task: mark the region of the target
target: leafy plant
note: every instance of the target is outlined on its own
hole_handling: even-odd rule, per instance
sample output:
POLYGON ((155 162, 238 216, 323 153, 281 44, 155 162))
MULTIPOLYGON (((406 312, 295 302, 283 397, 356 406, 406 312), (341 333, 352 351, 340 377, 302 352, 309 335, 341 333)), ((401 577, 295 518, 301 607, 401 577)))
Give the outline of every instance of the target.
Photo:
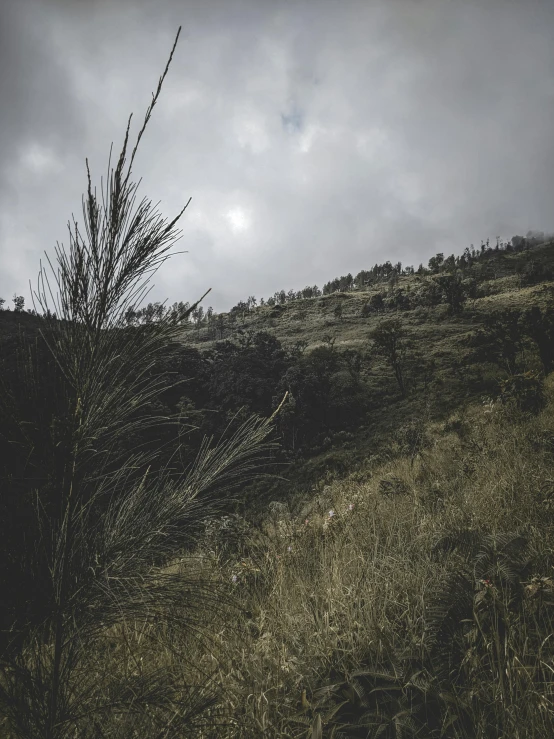
MULTIPOLYGON (((421 736, 423 731, 427 737, 439 736, 442 723, 442 704, 436 681, 422 664, 419 658, 411 656, 395 660, 388 671, 361 669, 351 672, 345 680, 327 685, 315 690, 309 704, 308 713, 314 715, 311 731, 321 722, 322 735, 339 739, 366 739, 370 737, 381 737, 385 739, 396 739, 421 736)), ((296 716, 296 722, 308 724, 312 720, 307 716, 296 716)))

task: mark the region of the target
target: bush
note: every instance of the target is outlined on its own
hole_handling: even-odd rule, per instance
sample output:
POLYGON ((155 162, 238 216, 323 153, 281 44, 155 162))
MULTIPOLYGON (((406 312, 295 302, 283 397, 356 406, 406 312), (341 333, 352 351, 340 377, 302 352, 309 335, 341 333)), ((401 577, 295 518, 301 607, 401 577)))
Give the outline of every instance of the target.
POLYGON ((548 266, 541 262, 536 260, 531 260, 520 270, 518 270, 519 273, 520 283, 522 287, 535 285, 541 282, 552 280, 553 276, 552 270, 548 266))
POLYGON ((425 418, 415 418, 400 426, 396 432, 396 439, 403 454, 415 455, 423 449, 429 447, 430 440, 426 431, 425 418))
POLYGON ((529 371, 524 373, 513 375, 506 379, 500 381, 501 396, 500 397, 503 403, 510 402, 514 402, 519 410, 536 414, 545 406, 544 382, 543 378, 537 372, 529 371))

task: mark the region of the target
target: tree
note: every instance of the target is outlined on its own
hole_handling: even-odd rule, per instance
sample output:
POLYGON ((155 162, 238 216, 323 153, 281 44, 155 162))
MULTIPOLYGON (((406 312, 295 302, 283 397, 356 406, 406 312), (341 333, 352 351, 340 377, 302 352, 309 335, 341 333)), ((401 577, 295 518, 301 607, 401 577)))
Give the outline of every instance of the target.
MULTIPOLYGON (((175 681, 170 670, 151 670, 144 664, 136 678, 98 677, 105 631, 119 623, 168 626, 168 618, 182 629, 203 630, 198 613, 215 608, 224 595, 159 570, 190 545, 221 499, 252 474, 253 464, 266 449, 272 420, 253 417, 214 450, 207 440, 196 460, 175 482, 164 471, 154 478, 149 471, 160 450, 121 455, 119 443, 133 431, 133 412, 157 398, 164 386, 143 378, 151 362, 180 337, 179 319, 197 309, 199 300, 179 316, 166 315, 159 321, 135 327, 125 325, 128 307, 145 288, 136 282, 164 262, 176 234, 174 227, 188 205, 168 225, 143 201, 134 215, 132 209, 137 185, 129 182, 135 154, 168 70, 181 28, 147 113, 125 174, 130 119, 117 167, 108 172, 103 212, 93 191, 87 159, 88 195, 82 206, 89 242, 85 244, 76 222, 68 257, 63 248, 57 248, 58 322, 50 318, 42 267, 35 295, 44 312, 40 332, 50 364, 51 393, 47 399, 33 341, 22 344, 20 365, 25 378, 21 392, 0 392, 2 448, 20 449, 30 465, 42 453, 49 464, 46 477, 28 480, 27 494, 20 501, 14 478, 3 479, 1 527, 0 548, 7 538, 18 544, 18 551, 2 550, 0 559, 11 566, 0 571, 3 607, 0 616, 8 623, 11 643, 1 645, 0 713, 10 721, 10 735, 20 738, 64 739, 69 736, 148 736, 181 737, 193 733, 196 720, 216 700, 208 685, 197 691, 175 681), (24 610, 18 610, 12 596, 24 588, 24 610)), ((152 427, 163 420, 154 416, 147 420, 152 427)))
POLYGON ((478 353, 482 358, 496 363, 502 367, 511 375, 517 372, 517 357, 523 351, 524 335, 523 326, 520 320, 519 311, 507 309, 501 311, 495 311, 485 317, 485 328, 477 334, 476 340, 480 349, 478 353))
POLYGON ((13 300, 14 304, 14 311, 16 312, 20 312, 24 310, 24 297, 22 296, 18 296, 14 294, 13 300))
POLYGON ((347 349, 342 353, 341 357, 345 363, 351 378, 355 385, 359 385, 364 356, 359 350, 353 349, 347 349))
POLYGON ((545 375, 547 375, 554 370, 554 308, 550 307, 543 310, 537 306, 533 306, 532 308, 525 311, 521 319, 521 324, 525 332, 535 343, 538 349, 545 375))
POLYGON ((335 308, 334 310, 334 314, 335 318, 342 321, 343 315, 343 308, 342 303, 338 303, 335 308))
POLYGON ((518 266, 517 271, 519 275, 521 286, 526 286, 535 285, 541 282, 547 281, 551 281, 553 277, 553 272, 549 267, 539 260, 532 259, 527 261, 527 263, 522 266, 518 266))
POLYGON ((428 265, 429 270, 433 273, 438 273, 444 261, 444 253, 439 253, 430 259, 428 265))
POLYGON ((197 329, 199 329, 201 324, 204 317, 204 311, 202 306, 198 306, 195 310, 193 310, 191 314, 195 323, 197 329))
POLYGON ((362 306, 360 313, 361 316, 365 318, 372 314, 373 311, 369 303, 369 301, 366 301, 362 306))
POLYGON ((424 306, 432 307, 441 303, 442 299, 442 291, 439 284, 435 278, 429 278, 422 281, 417 293, 417 300, 424 306))
POLYGON ((262 413, 271 412, 271 402, 277 385, 287 366, 286 354, 278 339, 272 335, 265 332, 244 331, 238 343, 227 341, 218 343, 206 355, 205 360, 209 365, 209 393, 211 405, 223 410, 235 412, 239 407, 244 406, 250 411, 262 413))
POLYGON ((455 270, 456 266, 456 259, 454 255, 451 255, 445 259, 442 265, 442 270, 449 272, 453 272, 455 270))
POLYGON ((208 335, 211 337, 215 337, 215 333, 214 324, 215 324, 213 307, 211 305, 207 310, 205 316, 206 321, 207 325, 208 335))
POLYGON ((370 271, 365 270, 361 270, 354 278, 354 283, 357 289, 363 289, 369 285, 372 280, 372 276, 370 271))
POLYGON ((474 277, 470 277, 463 280, 462 285, 466 298, 472 300, 472 307, 474 307, 476 300, 478 296, 478 282, 474 277))
POLYGON ((392 369, 403 397, 406 395, 406 390, 403 373, 407 350, 406 332, 400 319, 390 319, 382 321, 371 333, 369 338, 373 340, 375 350, 384 357, 392 369))
POLYGON ((384 309, 384 301, 382 293, 376 293, 371 296, 368 302, 370 307, 373 311, 380 312, 384 309))
POLYGON ((225 319, 224 314, 218 314, 216 320, 216 332, 219 332, 219 338, 223 340, 225 328, 225 319))
POLYGON ((459 314, 463 309, 467 296, 463 286, 460 273, 439 276, 436 280, 443 294, 443 298, 448 305, 449 309, 452 314, 459 314))

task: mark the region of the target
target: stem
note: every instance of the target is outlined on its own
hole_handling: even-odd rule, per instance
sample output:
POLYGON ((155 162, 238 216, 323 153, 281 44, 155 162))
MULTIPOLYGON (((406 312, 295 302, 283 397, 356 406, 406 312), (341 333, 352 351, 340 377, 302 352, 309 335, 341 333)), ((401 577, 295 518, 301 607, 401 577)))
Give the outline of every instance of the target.
MULTIPOLYGON (((50 708, 46 732, 46 739, 54 739, 56 726, 59 701, 61 663, 63 652, 64 620, 64 612, 66 603, 67 577, 67 562, 68 552, 71 542, 71 522, 72 518, 70 509, 76 468, 78 449, 76 444, 73 453, 72 472, 62 526, 62 534, 63 540, 59 576, 59 588, 56 606, 54 643, 54 662, 53 666, 50 708)), ((77 423, 77 429, 81 424, 81 398, 78 396, 74 419, 77 423)))

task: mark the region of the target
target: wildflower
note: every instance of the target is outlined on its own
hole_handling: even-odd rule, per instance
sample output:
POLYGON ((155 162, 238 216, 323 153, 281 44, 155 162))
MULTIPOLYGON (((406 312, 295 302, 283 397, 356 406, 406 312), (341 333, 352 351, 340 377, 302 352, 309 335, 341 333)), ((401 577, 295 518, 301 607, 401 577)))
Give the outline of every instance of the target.
POLYGON ((292 552, 292 546, 289 545, 287 549, 288 552, 292 552))
POLYGON ((334 510, 331 509, 329 512, 329 518, 332 518, 335 514, 334 510))
POLYGON ((231 579, 233 583, 236 583, 237 581, 237 575, 235 574, 233 574, 231 579))
POLYGON ((309 521, 309 520, 307 517, 305 520, 305 525, 308 525, 309 521))
POLYGON ((352 504, 351 502, 348 507, 348 510, 351 511, 353 510, 354 506, 353 502, 352 504))

